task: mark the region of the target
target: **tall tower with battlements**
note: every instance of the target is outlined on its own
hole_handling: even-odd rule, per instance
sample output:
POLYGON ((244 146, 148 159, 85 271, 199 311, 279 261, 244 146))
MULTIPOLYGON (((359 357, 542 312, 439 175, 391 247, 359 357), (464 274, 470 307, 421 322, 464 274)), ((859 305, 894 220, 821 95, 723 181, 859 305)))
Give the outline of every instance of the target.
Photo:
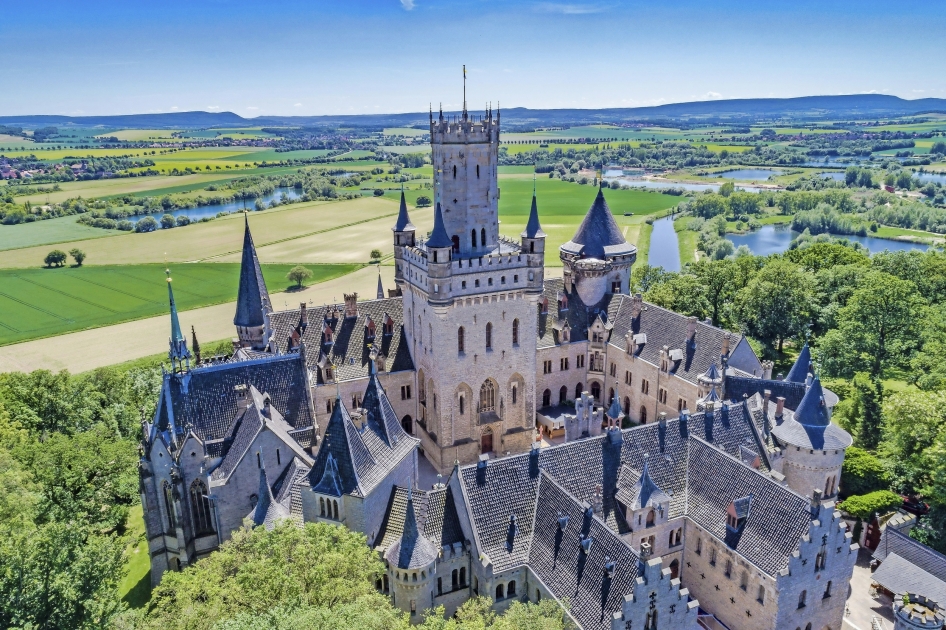
POLYGON ((499 113, 487 109, 481 117, 470 116, 465 108, 457 117, 431 116, 431 143, 435 177, 435 223, 430 235, 417 235, 403 205, 394 229, 395 279, 403 296, 405 332, 416 368, 418 415, 414 420, 414 434, 420 438, 424 455, 441 473, 448 473, 456 460, 469 464, 485 454, 490 456, 524 451, 530 448, 534 435, 537 307, 544 281, 544 237, 534 202, 528 226, 515 226, 515 231, 526 230, 516 239, 499 234, 497 173, 499 136, 499 113))

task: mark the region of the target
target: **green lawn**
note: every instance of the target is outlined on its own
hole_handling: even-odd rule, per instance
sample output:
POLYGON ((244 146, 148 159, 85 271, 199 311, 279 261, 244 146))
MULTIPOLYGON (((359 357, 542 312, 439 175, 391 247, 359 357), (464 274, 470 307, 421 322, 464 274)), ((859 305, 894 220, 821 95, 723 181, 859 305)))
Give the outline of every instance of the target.
POLYGON ((147 604, 151 596, 150 569, 150 562, 142 506, 138 504, 130 509, 126 522, 126 532, 134 537, 127 549, 126 573, 119 585, 118 596, 132 608, 141 608, 147 604))
POLYGON ((679 247, 681 268, 688 263, 695 262, 695 251, 697 247, 699 235, 696 231, 685 229, 689 221, 688 217, 681 220, 675 220, 674 224, 674 228, 677 234, 679 247))
MULTIPOLYGON (((164 264, 139 264, 56 268, 52 269, 34 268, 0 270, 0 345, 55 335, 163 314, 168 310, 164 264)), ((172 273, 175 298, 179 311, 236 300, 240 264, 233 263, 173 264, 172 273)), ((305 284, 318 283, 350 273, 363 265, 354 264, 308 265, 314 276, 305 284)), ((292 264, 263 264, 263 275, 272 293, 287 289, 290 284, 285 277, 292 264)))
POLYGON ((15 225, 0 225, 0 250, 12 249, 87 239, 114 236, 120 233, 113 230, 95 228, 76 223, 78 216, 68 216, 15 225))

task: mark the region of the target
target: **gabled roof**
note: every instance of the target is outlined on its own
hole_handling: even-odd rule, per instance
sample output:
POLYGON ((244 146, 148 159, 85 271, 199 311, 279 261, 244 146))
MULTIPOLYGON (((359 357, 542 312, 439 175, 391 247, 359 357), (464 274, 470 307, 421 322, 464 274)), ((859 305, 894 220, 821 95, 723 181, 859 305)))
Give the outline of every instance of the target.
MULTIPOLYGON (((413 490, 413 506, 420 531, 435 547, 439 548, 465 542, 456 509, 456 504, 452 489, 448 486, 443 488, 437 488, 427 491, 413 490)), ((403 531, 407 512, 407 499, 409 490, 401 487, 394 487, 375 545, 385 551, 401 537, 403 531)))
MULTIPOLYGON (((654 482, 649 473, 647 460, 645 459, 641 473, 634 486, 633 490, 628 496, 627 507, 632 510, 639 510, 648 507, 656 507, 663 503, 670 503, 670 497, 654 482)), ((622 499, 621 492, 619 491, 618 498, 622 499)))
POLYGON ((412 491, 409 491, 406 504, 401 536, 385 551, 384 557, 389 563, 397 568, 407 569, 424 567, 432 563, 438 556, 438 549, 419 529, 415 513, 412 491))
POLYGON ((542 229, 539 221, 536 196, 533 194, 529 218, 525 229, 521 234, 522 237, 529 238, 541 238, 546 236, 545 232, 542 229))
POLYGON ((561 246, 563 252, 587 258, 595 258, 603 260, 609 256, 627 254, 636 251, 636 247, 627 243, 610 210, 600 187, 597 196, 572 239, 561 246))
POLYGON ((433 229, 426 243, 427 248, 449 248, 453 245, 452 241, 446 231, 443 217, 441 204, 438 202, 435 210, 434 219, 434 224, 433 229))
POLYGON ((385 443, 390 448, 394 448, 399 441, 410 438, 401 425, 397 416, 378 378, 377 373, 372 373, 362 401, 362 408, 370 427, 385 443))
POLYGON ((873 580, 898 594, 905 592, 920 594, 939 602, 946 601, 946 556, 915 540, 900 531, 888 526, 884 530, 879 544, 872 557, 883 562, 872 576, 873 580))
POLYGON ((263 326, 265 322, 264 312, 270 305, 269 295, 264 280, 248 223, 248 215, 245 215, 245 228, 236 314, 233 322, 235 326, 246 327, 254 327, 263 326))
POLYGON ((398 217, 395 225, 392 229, 395 231, 410 231, 415 230, 415 226, 411 222, 408 213, 404 192, 402 189, 398 217))
POLYGON ((808 375, 811 369, 811 356, 809 347, 806 341, 799 355, 785 379, 786 381, 798 383, 805 383, 808 375))

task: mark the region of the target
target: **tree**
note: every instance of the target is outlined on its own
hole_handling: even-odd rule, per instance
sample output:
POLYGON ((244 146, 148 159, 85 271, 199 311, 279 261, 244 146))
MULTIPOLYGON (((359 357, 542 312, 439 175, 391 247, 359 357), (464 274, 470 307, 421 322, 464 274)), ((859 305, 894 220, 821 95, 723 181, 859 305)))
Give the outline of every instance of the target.
POLYGON ((786 260, 775 259, 767 263, 747 285, 737 293, 734 303, 734 317, 744 331, 759 340, 769 348, 781 353, 785 339, 801 335, 812 321, 815 310, 815 287, 812 275, 796 265, 786 260))
POLYGON ((884 515, 892 508, 900 506, 902 502, 900 496, 888 490, 881 490, 862 495, 853 495, 844 500, 841 509, 857 519, 868 520, 876 514, 884 515))
POLYGON ((287 279, 296 283, 296 288, 301 288, 304 281, 312 277, 312 272, 306 268, 300 265, 297 265, 290 270, 287 274, 287 279))
POLYGON ((852 445, 846 450, 841 474, 840 490, 845 496, 866 494, 878 490, 889 489, 889 477, 882 461, 877 457, 868 451, 852 445))
POLYGON ((379 188, 375 189, 374 188, 373 194, 374 196, 379 197, 384 195, 384 190, 379 188))
POLYGON ((176 223, 175 217, 170 214, 164 214, 161 219, 160 222, 162 229, 169 229, 175 227, 176 223))
POLYGON ((644 296, 647 301, 668 309, 687 315, 692 315, 704 320, 710 310, 710 305, 706 298, 706 290, 695 276, 688 274, 669 273, 662 281, 651 287, 644 296))
POLYGON ((44 262, 47 267, 54 267, 52 266, 62 267, 67 259, 66 253, 60 250, 53 250, 45 256, 44 262))
POLYGON ((73 248, 69 253, 75 261, 77 267, 80 267, 83 263, 86 257, 86 253, 77 248, 73 248))
POLYGON ((415 203, 416 207, 420 208, 423 207, 428 207, 432 204, 430 197, 425 195, 421 195, 417 197, 415 203))
POLYGON ((932 154, 946 155, 946 142, 940 141, 935 141, 932 146, 930 152, 932 154))
POLYGON ((735 187, 734 183, 731 181, 729 181, 724 183, 720 186, 719 193, 723 198, 728 197, 734 193, 735 187))
POLYGON ((380 260, 382 256, 382 253, 380 249, 374 249, 370 251, 370 256, 372 260, 380 260))
POLYGON ((135 231, 141 233, 153 232, 158 229, 158 222, 153 217, 147 216, 138 220, 135 225, 135 231))
POLYGON ((906 390, 888 396, 883 404, 883 439, 880 445, 879 452, 891 473, 891 480, 895 488, 903 491, 914 492, 920 491, 930 483, 930 473, 940 463, 935 459, 937 451, 933 446, 944 441, 944 428, 946 424, 946 392, 923 392, 906 390))
POLYGON ((694 274, 705 291, 705 297, 709 305, 710 316, 715 326, 720 326, 724 307, 729 304, 736 289, 734 285, 735 267, 731 261, 725 260, 713 260, 703 259, 687 268, 689 272, 694 274))
POLYGON ((887 368, 906 364, 918 344, 918 322, 923 311, 924 302, 918 293, 914 284, 882 272, 872 271, 864 275, 859 287, 837 314, 837 328, 830 330, 822 339, 819 354, 824 372, 830 376, 849 377, 860 371, 867 372, 872 379, 880 379, 887 368))
POLYGON ((724 198, 718 195, 712 194, 698 195, 691 205, 691 208, 695 216, 709 219, 719 215, 724 215, 727 209, 724 198))

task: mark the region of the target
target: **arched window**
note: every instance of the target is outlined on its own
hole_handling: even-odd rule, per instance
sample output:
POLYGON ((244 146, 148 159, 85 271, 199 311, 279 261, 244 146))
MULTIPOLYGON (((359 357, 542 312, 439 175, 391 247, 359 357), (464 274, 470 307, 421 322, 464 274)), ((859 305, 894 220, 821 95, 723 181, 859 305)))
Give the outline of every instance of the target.
POLYGON ((671 562, 669 566, 671 573, 671 579, 677 579, 679 576, 679 561, 675 559, 671 562))
POLYGON ((466 586, 467 581, 466 578, 466 568, 461 566, 460 571, 459 578, 460 586, 466 586))
POLYGON ((496 592, 495 590, 496 598, 495 596, 496 601, 498 601, 504 599, 504 585, 499 583, 496 587, 496 592))
POLYGON ((471 237, 472 247, 475 249, 477 246, 477 234, 475 229, 471 230, 471 237))
POLYGON ((516 583, 514 580, 509 582, 506 593, 507 597, 512 597, 516 595, 516 583))
POLYGON ((476 166, 476 175, 479 180, 480 174, 480 167, 478 163, 476 166))
POLYGON ((758 586, 758 591, 757 600, 760 604, 764 604, 765 598, 765 589, 763 585, 758 586))
POLYGON ((655 522, 656 513, 652 508, 648 513, 646 519, 646 527, 650 527, 654 526, 655 522))
POLYGON ((575 389, 575 399, 578 400, 581 396, 583 388, 582 383, 577 383, 575 389))
POLYGON ((551 404, 551 392, 549 389, 545 389, 543 393, 543 406, 548 408, 551 404))
POLYGON ((492 381, 488 380, 483 383, 480 392, 480 411, 482 412, 495 410, 495 390, 492 381))
POLYGON ((459 397, 459 411, 460 415, 464 415, 465 411, 464 396, 461 394, 459 397))
POLYGON ((442 577, 438 577, 437 580, 437 594, 442 596, 443 592, 443 588, 442 577))
POLYGON ((563 385, 560 389, 559 394, 559 404, 563 404, 565 403, 567 399, 567 395, 568 391, 566 386, 563 385))
POLYGON ((519 344, 519 318, 514 319, 512 327, 512 342, 514 346, 519 344))
POLYGON ((492 325, 490 321, 486 326, 486 349, 491 351, 492 347, 492 325))
POLYGON ((333 500, 333 512, 334 520, 340 520, 339 517, 338 503, 337 500, 333 500))
POLYGON ((321 497, 320 498, 319 500, 320 504, 320 516, 325 518, 326 514, 325 503, 325 499, 321 497))
POLYGON ((804 608, 806 605, 807 590, 803 590, 799 596, 798 604, 798 608, 804 608))
POLYGON ((163 484, 163 490, 164 498, 168 521, 168 528, 173 531, 176 527, 176 520, 175 516, 173 494, 171 486, 169 482, 165 481, 163 484))
POLYGON ((647 420, 647 411, 646 407, 642 405, 640 409, 640 423, 642 424, 646 424, 647 420))
POLYGON ((518 389, 516 385, 513 385, 511 394, 512 402, 513 405, 517 404, 517 389, 518 389))
POLYGON ((452 244, 452 248, 454 253, 458 253, 460 247, 459 236, 455 235, 454 234, 451 238, 452 244))
POLYGON ((458 327, 457 340, 457 344, 458 352, 462 353, 465 352, 465 332, 464 327, 458 327))
POLYGON ((453 590, 457 589, 459 584, 458 577, 458 570, 453 568, 451 575, 451 585, 453 590))
POLYGON ((669 535, 668 545, 672 548, 675 544, 675 532, 671 531, 669 535))
POLYGON ((810 622, 806 624, 805 630, 812 630, 812 623, 810 622))
POLYGON ((625 397, 624 399, 624 403, 623 408, 625 416, 629 417, 630 413, 630 401, 629 397, 625 397))
POLYGON ((481 245, 485 247, 486 245, 486 235, 485 228, 482 228, 480 233, 481 237, 481 245))
POLYGON ((601 392, 600 388, 600 384, 594 381, 591 386, 591 392, 592 396, 596 401, 600 402, 600 396, 601 392))
POLYGON ((197 536, 211 534, 215 531, 211 512, 210 503, 207 493, 207 489, 203 482, 198 479, 191 484, 190 491, 190 497, 194 520, 194 525, 197 536))

